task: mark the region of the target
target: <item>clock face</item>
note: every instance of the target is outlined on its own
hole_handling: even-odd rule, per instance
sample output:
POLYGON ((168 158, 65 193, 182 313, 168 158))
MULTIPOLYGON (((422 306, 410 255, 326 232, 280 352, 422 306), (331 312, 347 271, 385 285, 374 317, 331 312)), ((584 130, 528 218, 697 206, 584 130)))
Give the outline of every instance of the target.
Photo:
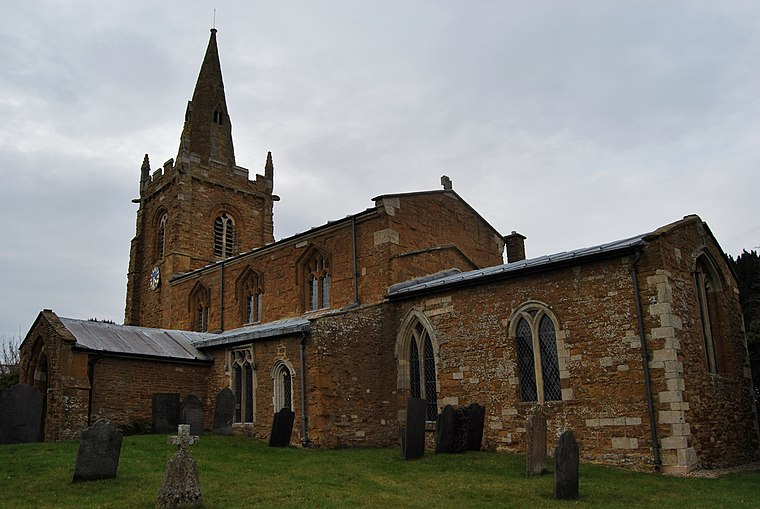
POLYGON ((149 285, 151 290, 156 290, 160 283, 160 271, 157 266, 152 269, 149 279, 149 285))

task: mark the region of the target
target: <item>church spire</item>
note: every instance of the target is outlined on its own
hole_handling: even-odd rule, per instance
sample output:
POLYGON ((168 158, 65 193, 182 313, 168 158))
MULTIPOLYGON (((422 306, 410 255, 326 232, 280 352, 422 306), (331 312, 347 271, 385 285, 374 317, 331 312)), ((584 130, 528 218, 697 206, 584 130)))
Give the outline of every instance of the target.
POLYGON ((211 28, 211 35, 192 98, 188 103, 177 161, 187 160, 192 153, 200 157, 202 165, 209 165, 209 158, 223 163, 231 167, 235 166, 234 148, 232 138, 232 130, 227 108, 216 37, 217 29, 211 28))

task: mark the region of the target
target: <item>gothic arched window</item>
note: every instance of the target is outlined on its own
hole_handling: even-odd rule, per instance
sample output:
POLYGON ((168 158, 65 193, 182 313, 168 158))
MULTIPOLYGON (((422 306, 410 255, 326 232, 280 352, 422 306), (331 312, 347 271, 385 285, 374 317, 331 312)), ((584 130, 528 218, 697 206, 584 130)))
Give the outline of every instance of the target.
POLYGON ((426 400, 426 420, 435 422, 438 412, 436 365, 436 357, 432 338, 428 329, 416 315, 402 329, 399 345, 399 369, 408 371, 401 374, 401 380, 408 381, 409 396, 426 400))
POLYGON ((557 347, 557 333, 554 321, 546 309, 536 306, 527 306, 515 315, 516 325, 512 331, 516 346, 520 395, 521 401, 562 401, 562 395, 557 347))
POLYGON ((225 258, 231 257, 234 253, 235 232, 234 221, 232 217, 225 212, 216 218, 214 224, 214 254, 216 257, 225 258))
POLYGON ((242 320, 244 324, 257 323, 262 321, 262 315, 263 295, 261 278, 257 272, 248 266, 237 280, 237 297, 240 304, 240 309, 242 320))
POLYGON ((235 396, 235 407, 234 422, 254 422, 254 392, 253 363, 253 351, 249 348, 230 352, 231 376, 232 389, 235 396))
POLYGON ((277 361, 274 366, 272 372, 272 376, 274 384, 274 408, 275 412, 285 408, 293 411, 293 406, 292 402, 293 398, 293 379, 294 371, 283 361, 277 361))
POLYGON ((209 324, 210 290, 201 283, 197 283, 191 292, 189 298, 189 310, 191 314, 191 329, 198 332, 207 332, 209 324))
POLYGON ((315 311, 321 309, 325 309, 330 307, 330 293, 331 283, 329 261, 326 256, 319 252, 315 252, 312 256, 308 258, 304 266, 305 296, 306 305, 305 308, 308 311, 315 311))
POLYGON ((720 360, 720 345, 716 340, 716 321, 720 318, 716 303, 717 292, 722 289, 720 275, 714 263, 705 253, 697 258, 695 269, 695 282, 705 354, 706 366, 710 373, 718 373, 720 369, 725 369, 720 360))

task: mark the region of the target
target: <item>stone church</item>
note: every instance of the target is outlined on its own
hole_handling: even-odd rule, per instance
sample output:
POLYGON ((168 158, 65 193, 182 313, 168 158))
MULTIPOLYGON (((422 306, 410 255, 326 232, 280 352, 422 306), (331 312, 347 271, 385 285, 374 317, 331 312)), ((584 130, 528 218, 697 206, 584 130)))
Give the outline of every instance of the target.
POLYGON ((758 427, 736 278, 711 230, 694 214, 649 232, 600 245, 526 260, 522 234, 501 235, 442 178, 442 189, 376 196, 368 209, 287 238, 275 241, 273 219, 275 166, 269 153, 261 175, 237 165, 218 54, 216 32, 213 28, 192 98, 188 103, 177 156, 154 169, 146 154, 140 173, 136 232, 131 246, 124 325, 59 317, 51 310, 42 310, 21 345, 21 379, 44 393, 44 439, 70 439, 95 420, 104 417, 124 427, 150 423, 154 394, 195 395, 202 403, 206 428, 212 427, 215 397, 223 387, 235 393, 234 433, 267 438, 274 413, 285 406, 297 414, 292 444, 316 447, 397 446, 409 395, 427 400, 428 433, 434 434, 436 416, 445 405, 485 405, 484 449, 517 452, 525 451, 525 420, 533 405, 541 404, 548 418, 550 449, 560 431, 573 429, 585 461, 675 472, 749 461, 758 458, 758 427))

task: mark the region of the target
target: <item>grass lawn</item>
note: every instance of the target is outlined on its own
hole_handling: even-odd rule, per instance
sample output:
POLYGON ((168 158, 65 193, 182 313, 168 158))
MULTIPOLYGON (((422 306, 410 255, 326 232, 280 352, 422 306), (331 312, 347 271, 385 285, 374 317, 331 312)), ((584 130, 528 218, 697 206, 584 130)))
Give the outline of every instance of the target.
MULTIPOLYGON (((398 449, 307 450, 295 448, 275 449, 248 437, 207 436, 190 448, 199 465, 205 508, 263 507, 282 508, 337 508, 376 507, 437 509, 575 507, 623 508, 644 507, 671 508, 760 508, 760 472, 738 473, 715 479, 669 477, 590 465, 581 465, 580 501, 554 501, 552 473, 531 480, 524 477, 524 457, 482 452, 457 455, 435 455, 429 451, 423 459, 404 462, 398 449)), ((125 436, 117 477, 109 480, 71 484, 78 442, 8 445, 0 446, 0 508, 91 508, 154 508, 166 462, 176 447, 167 445, 165 435, 125 436)))

